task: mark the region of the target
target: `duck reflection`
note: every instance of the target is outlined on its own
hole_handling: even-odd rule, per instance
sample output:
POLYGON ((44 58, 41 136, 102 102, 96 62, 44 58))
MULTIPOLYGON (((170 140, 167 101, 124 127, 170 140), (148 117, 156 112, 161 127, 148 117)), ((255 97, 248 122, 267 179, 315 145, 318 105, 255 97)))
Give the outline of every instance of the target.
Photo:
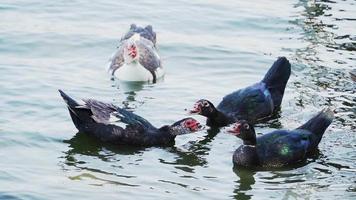
POLYGON ((106 162, 109 161, 109 158, 117 154, 128 155, 139 154, 143 154, 143 147, 121 146, 116 146, 105 143, 103 143, 92 137, 91 137, 84 133, 78 132, 74 137, 69 140, 64 140, 65 143, 69 144, 69 150, 65 152, 65 164, 69 166, 73 166, 78 167, 77 163, 78 164, 86 163, 84 161, 80 161, 75 158, 76 155, 81 155, 92 156, 96 157, 101 160, 106 162))
MULTIPOLYGON (((117 161, 114 155, 119 154, 126 155, 139 154, 143 154, 142 148, 136 148, 127 146, 120 148, 115 147, 111 145, 105 144, 100 142, 94 138, 89 136, 84 133, 78 132, 74 137, 69 140, 63 141, 68 144, 69 150, 65 152, 63 158, 65 159, 62 166, 63 170, 66 171, 81 172, 67 177, 71 180, 76 180, 89 179, 93 181, 91 184, 94 185, 101 186, 105 184, 112 184, 122 186, 138 187, 138 185, 128 183, 127 179, 135 178, 135 176, 125 174, 121 174, 115 170, 99 169, 101 168, 91 166, 90 162, 95 162, 86 156, 97 158, 102 161, 107 162, 117 161), (110 176, 114 176, 117 178, 125 178, 121 180, 113 178, 109 178, 105 177, 106 175, 110 176)), ((111 165, 112 168, 116 169, 122 167, 119 165, 111 165)))
MULTIPOLYGON (((78 132, 74 137, 68 140, 64 140, 63 142, 69 144, 69 150, 65 152, 65 156, 66 162, 64 162, 68 165, 73 165, 77 162, 74 158, 75 155, 79 155, 94 156, 98 158, 103 161, 108 161, 108 157, 116 154, 127 155, 142 154, 144 150, 149 148, 142 147, 138 147, 126 145, 114 145, 102 142, 93 137, 89 136, 84 133, 78 132)), ((177 163, 186 164, 190 163, 197 158, 194 154, 195 154, 193 148, 189 148, 189 152, 182 151, 175 147, 161 147, 161 148, 177 155, 177 163)), ((204 138, 198 146, 202 146, 202 143, 206 143, 208 141, 204 138)), ((199 165, 200 162, 195 163, 199 165)), ((196 164, 191 164, 194 166, 196 164)), ((199 149, 199 147, 196 148, 199 149)))
MULTIPOLYGON (((88 156, 97 158, 105 162, 111 162, 115 159, 119 159, 114 155, 132 155, 139 156, 151 148, 158 148, 156 147, 151 147, 147 148, 143 147, 136 147, 124 145, 117 146, 101 142, 94 138, 84 133, 78 132, 72 139, 63 141, 68 144, 69 149, 64 154, 63 158, 65 159, 64 164, 67 166, 82 169, 88 169, 82 165, 86 163, 87 158, 80 159, 83 156, 88 156)), ((184 149, 180 147, 172 146, 158 147, 161 149, 173 154, 171 158, 175 161, 167 161, 163 159, 158 159, 161 163, 174 165, 178 169, 188 172, 192 172, 194 166, 204 166, 208 164, 205 157, 209 152, 211 148, 209 144, 218 133, 220 129, 209 129, 202 140, 190 142, 184 145, 184 149)))
POLYGON ((146 84, 146 82, 128 82, 120 81, 116 81, 115 87, 119 89, 125 93, 134 93, 142 90, 146 84))
POLYGON ((244 168, 240 168, 234 167, 233 170, 235 174, 239 177, 239 180, 235 181, 237 184, 235 189, 234 190, 234 198, 238 200, 246 200, 251 199, 251 198, 253 195, 248 194, 248 191, 252 190, 252 187, 255 183, 256 182, 254 176, 256 173, 255 171, 248 169, 244 168))
POLYGON ((118 81, 114 79, 112 79, 114 82, 113 88, 114 87, 120 90, 120 94, 124 95, 123 96, 124 101, 122 102, 124 106, 124 108, 129 109, 130 109, 130 103, 134 102, 138 102, 136 99, 136 95, 137 95, 139 91, 143 90, 146 83, 147 82, 130 82, 118 81))
POLYGON ((166 164, 170 164, 177 165, 179 166, 175 168, 177 168, 187 172, 192 172, 193 170, 194 169, 188 167, 199 166, 203 166, 207 165, 207 160, 206 162, 205 156, 209 154, 211 148, 210 144, 213 140, 215 136, 219 133, 220 129, 218 128, 211 128, 207 130, 207 134, 201 140, 188 142, 185 146, 184 144, 184 149, 175 146, 167 149, 170 153, 172 153, 176 155, 175 161, 173 162, 168 162, 163 160, 159 161, 166 164), (179 167, 183 165, 187 167, 179 167))

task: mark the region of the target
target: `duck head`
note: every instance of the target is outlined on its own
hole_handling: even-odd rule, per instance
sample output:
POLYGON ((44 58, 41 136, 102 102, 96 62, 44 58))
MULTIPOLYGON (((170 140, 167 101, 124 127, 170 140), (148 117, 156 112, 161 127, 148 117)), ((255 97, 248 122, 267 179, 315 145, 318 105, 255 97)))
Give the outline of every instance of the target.
POLYGON ((255 145, 256 143, 256 134, 253 125, 249 123, 245 120, 240 120, 232 125, 227 131, 233 135, 234 135, 242 139, 245 145, 255 145))
POLYGON ((190 114, 197 114, 202 115, 206 117, 208 117, 212 116, 216 112, 216 108, 215 107, 210 101, 204 99, 200 99, 202 100, 197 101, 194 105, 193 109, 190 110, 190 114))
POLYGON ((124 57, 125 63, 129 64, 135 61, 138 61, 139 57, 139 53, 137 44, 136 43, 140 38, 141 37, 137 34, 134 34, 128 41, 126 45, 124 47, 124 57))
POLYGON ((174 135, 179 135, 191 133, 198 131, 202 128, 202 127, 198 121, 193 118, 185 118, 183 119, 178 121, 171 125, 170 128, 172 131, 170 132, 174 135))

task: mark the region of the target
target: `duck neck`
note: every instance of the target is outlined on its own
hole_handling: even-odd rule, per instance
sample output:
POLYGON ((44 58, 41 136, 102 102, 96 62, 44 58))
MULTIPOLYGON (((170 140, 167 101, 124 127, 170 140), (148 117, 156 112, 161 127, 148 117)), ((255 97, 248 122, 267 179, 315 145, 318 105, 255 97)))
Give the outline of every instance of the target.
POLYGON ((244 145, 255 146, 256 146, 256 138, 252 139, 254 140, 244 140, 243 143, 244 145))
POLYGON ((182 127, 178 127, 166 125, 162 127, 159 130, 160 132, 164 134, 169 135, 174 138, 175 137, 178 135, 181 135, 186 134, 186 129, 185 131, 182 127))
POLYGON ((229 124, 229 120, 227 116, 222 112, 216 109, 211 113, 212 114, 208 116, 207 124, 209 125, 216 126, 224 126, 229 124))
POLYGON ((257 142, 256 138, 256 134, 252 134, 250 135, 249 136, 249 137, 243 139, 243 144, 246 145, 252 146, 256 146, 257 142))
POLYGON ((260 163, 259 157, 258 155, 256 146, 250 145, 242 145, 236 150, 233 156, 233 162, 238 165, 247 167, 251 167, 258 166, 260 163))
POLYGON ((174 130, 172 130, 170 126, 166 125, 158 129, 158 131, 154 134, 154 138, 155 138, 160 141, 161 144, 173 144, 175 139, 176 135, 174 135, 174 130))

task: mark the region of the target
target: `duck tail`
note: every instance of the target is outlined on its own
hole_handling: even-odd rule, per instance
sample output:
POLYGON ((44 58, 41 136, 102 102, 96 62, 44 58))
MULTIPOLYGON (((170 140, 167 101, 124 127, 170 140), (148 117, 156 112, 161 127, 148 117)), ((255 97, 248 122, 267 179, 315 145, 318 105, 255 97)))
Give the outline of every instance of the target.
POLYGON ((287 58, 283 57, 279 57, 273 64, 266 74, 262 81, 263 82, 265 83, 271 94, 275 107, 279 107, 281 104, 284 93, 285 88, 290 76, 291 72, 291 66, 287 58))
POLYGON ((296 129, 298 129, 307 130, 313 133, 315 137, 314 136, 314 141, 312 141, 316 146, 318 145, 325 131, 332 122, 334 118, 334 114, 332 110, 330 108, 326 108, 321 111, 315 116, 308 121, 306 123, 296 129))
POLYGON ((63 99, 67 105, 70 115, 75 126, 79 131, 83 131, 83 124, 88 121, 91 120, 91 114, 90 109, 86 108, 85 106, 81 105, 78 103, 73 99, 66 94, 61 90, 59 88, 59 92, 63 99))
POLYGON ((78 104, 75 100, 70 97, 60 89, 58 90, 63 99, 67 105, 68 107, 73 108, 74 108, 80 105, 81 104, 78 104))

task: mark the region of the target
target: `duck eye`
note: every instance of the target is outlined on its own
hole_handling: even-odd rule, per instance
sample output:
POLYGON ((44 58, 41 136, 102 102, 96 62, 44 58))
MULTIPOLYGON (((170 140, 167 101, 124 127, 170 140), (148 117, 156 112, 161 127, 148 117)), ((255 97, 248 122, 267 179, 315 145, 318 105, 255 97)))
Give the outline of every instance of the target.
POLYGON ((247 129, 249 129, 249 125, 248 124, 244 124, 244 128, 247 129))
POLYGON ((209 105, 210 104, 206 101, 204 101, 203 104, 204 107, 208 107, 209 105))

